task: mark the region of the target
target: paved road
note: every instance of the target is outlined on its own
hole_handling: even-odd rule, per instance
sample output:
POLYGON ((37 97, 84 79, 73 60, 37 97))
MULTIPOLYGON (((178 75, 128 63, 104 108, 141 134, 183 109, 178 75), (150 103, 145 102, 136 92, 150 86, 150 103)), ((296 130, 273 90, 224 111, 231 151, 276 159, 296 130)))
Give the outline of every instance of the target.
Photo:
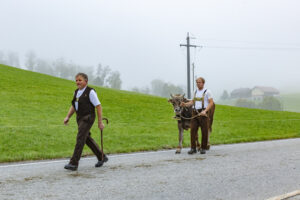
POLYGON ((62 160, 26 163, 15 163, 8 165, 0 165, 0 199, 79 199, 128 199, 132 200, 151 199, 228 199, 232 200, 265 199, 300 189, 300 139, 283 140, 264 142, 214 146, 206 155, 187 155, 187 148, 179 155, 174 155, 175 150, 144 153, 116 155, 111 155, 108 163, 101 168, 93 168, 96 161, 95 157, 82 159, 77 172, 72 172, 62 169, 67 160, 62 160))

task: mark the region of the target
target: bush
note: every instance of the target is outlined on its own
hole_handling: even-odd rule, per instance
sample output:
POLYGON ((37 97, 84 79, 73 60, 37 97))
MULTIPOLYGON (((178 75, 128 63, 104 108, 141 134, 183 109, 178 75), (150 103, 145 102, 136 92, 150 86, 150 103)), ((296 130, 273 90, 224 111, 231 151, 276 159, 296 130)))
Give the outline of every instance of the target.
POLYGON ((256 108, 256 104, 252 101, 245 99, 239 99, 235 102, 235 106, 240 107, 252 108, 256 108))
POLYGON ((283 109, 283 107, 280 101, 274 97, 270 96, 271 97, 264 97, 262 102, 259 104, 259 108, 269 110, 273 110, 282 111, 283 109))

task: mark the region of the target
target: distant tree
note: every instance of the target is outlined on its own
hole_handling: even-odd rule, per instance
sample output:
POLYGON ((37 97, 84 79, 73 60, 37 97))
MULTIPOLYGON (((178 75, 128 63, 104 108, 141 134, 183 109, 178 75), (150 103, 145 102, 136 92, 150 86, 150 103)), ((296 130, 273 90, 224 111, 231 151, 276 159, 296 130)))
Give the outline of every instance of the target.
POLYGON ((280 111, 283 110, 283 107, 280 101, 274 97, 270 96, 266 96, 268 97, 264 97, 262 102, 260 103, 259 108, 269 110, 276 110, 280 111))
POLYGON ((93 84, 101 86, 105 86, 106 81, 107 77, 111 71, 110 67, 108 66, 107 66, 103 68, 101 64, 98 64, 98 65, 96 69, 96 76, 94 80, 93 79, 93 84))
POLYGON ((25 66, 28 70, 33 71, 35 67, 36 61, 36 53, 35 55, 34 51, 30 51, 26 53, 25 56, 25 66))
POLYGON ((108 78, 107 79, 108 86, 110 87, 110 88, 121 89, 122 82, 120 77, 120 73, 117 71, 112 72, 110 73, 108 78))
POLYGON ((48 61, 41 59, 36 59, 35 64, 36 62, 35 67, 35 71, 46 74, 50 75, 54 75, 54 71, 51 65, 48 61))
POLYGON ((225 90, 224 90, 222 95, 221 96, 221 100, 225 100, 229 99, 229 95, 227 91, 225 90))
POLYGON ((145 94, 150 94, 150 88, 149 87, 137 88, 139 87, 134 87, 130 90, 132 91, 145 94))
POLYGON ((171 83, 167 83, 161 80, 157 79, 156 79, 151 82, 151 92, 152 94, 164 97, 169 97, 170 93, 175 94, 183 94, 184 92, 183 88, 179 86, 177 86, 171 83))
POLYGON ((149 87, 145 87, 140 89, 140 93, 149 94, 150 94, 150 88, 149 87))
POLYGON ((130 90, 134 92, 141 93, 139 88, 138 87, 134 87, 130 90))
POLYGON ((7 56, 7 64, 11 66, 18 67, 20 66, 19 59, 19 57, 17 53, 15 52, 9 52, 7 56))
POLYGON ((0 64, 7 64, 7 61, 6 61, 4 52, 0 51, 0 64))
POLYGON ((160 96, 164 93, 164 89, 163 88, 165 83, 164 82, 164 81, 157 79, 155 79, 151 81, 151 90, 152 94, 160 96))
POLYGON ((83 71, 84 71, 82 66, 75 64, 72 62, 68 63, 67 64, 68 67, 67 67, 69 70, 69 78, 70 80, 74 80, 77 73, 83 71))
POLYGON ((240 107, 252 108, 256 108, 256 104, 252 101, 245 99, 238 99, 235 104, 235 106, 240 107))
POLYGON ((53 63, 53 67, 55 71, 56 76, 67 79, 73 79, 72 74, 72 69, 68 68, 71 66, 68 65, 63 57, 56 59, 53 63))
POLYGON ((184 93, 182 88, 179 86, 177 86, 171 83, 164 83, 163 89, 163 93, 159 96, 165 97, 169 97, 171 93, 172 94, 182 94, 184 93))

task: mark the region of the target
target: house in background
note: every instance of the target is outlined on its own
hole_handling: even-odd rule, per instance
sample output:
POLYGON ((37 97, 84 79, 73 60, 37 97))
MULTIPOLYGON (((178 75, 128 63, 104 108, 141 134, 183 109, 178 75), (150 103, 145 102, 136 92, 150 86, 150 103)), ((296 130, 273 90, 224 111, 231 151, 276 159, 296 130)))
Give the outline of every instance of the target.
POLYGON ((265 97, 269 96, 278 97, 280 93, 279 90, 275 89, 276 88, 270 87, 257 86, 253 88, 251 92, 251 96, 253 100, 261 100, 265 97))
POLYGON ((257 100, 259 101, 264 99, 262 98, 269 96, 278 97, 280 93, 279 90, 276 89, 272 87, 256 86, 252 89, 248 88, 241 88, 233 90, 230 94, 231 99, 246 99, 253 100, 257 100))
POLYGON ((232 99, 247 98, 251 98, 251 89, 249 88, 241 88, 233 90, 230 94, 230 96, 232 99))

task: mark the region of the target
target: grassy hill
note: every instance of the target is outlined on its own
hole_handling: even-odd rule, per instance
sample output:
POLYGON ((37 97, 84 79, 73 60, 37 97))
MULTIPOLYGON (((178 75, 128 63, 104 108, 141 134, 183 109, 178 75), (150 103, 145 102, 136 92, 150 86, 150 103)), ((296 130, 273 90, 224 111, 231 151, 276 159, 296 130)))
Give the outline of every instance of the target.
MULTIPOLYGON (((24 70, 0 65, 1 88, 0 93, 1 98, 0 109, 0 162, 37 159, 45 159, 61 157, 71 157, 76 137, 76 124, 74 115, 69 126, 62 125, 70 104, 73 93, 76 87, 74 82, 24 70)), ((173 113, 172 106, 167 103, 168 99, 130 92, 98 87, 94 87, 103 106, 103 112, 105 117, 109 118, 110 124, 104 129, 104 150, 109 153, 141 151, 163 149, 176 147, 178 143, 178 132, 176 126, 176 121, 172 119, 173 113)), ((217 105, 211 140, 211 144, 217 144, 243 142, 284 138, 300 137, 300 113, 268 111, 217 105)), ((99 143, 100 135, 96 125, 94 125, 91 132, 93 136, 99 143)), ((189 146, 189 133, 185 132, 184 146, 189 146)), ((90 154, 89 149, 85 148, 84 154, 90 154)))

